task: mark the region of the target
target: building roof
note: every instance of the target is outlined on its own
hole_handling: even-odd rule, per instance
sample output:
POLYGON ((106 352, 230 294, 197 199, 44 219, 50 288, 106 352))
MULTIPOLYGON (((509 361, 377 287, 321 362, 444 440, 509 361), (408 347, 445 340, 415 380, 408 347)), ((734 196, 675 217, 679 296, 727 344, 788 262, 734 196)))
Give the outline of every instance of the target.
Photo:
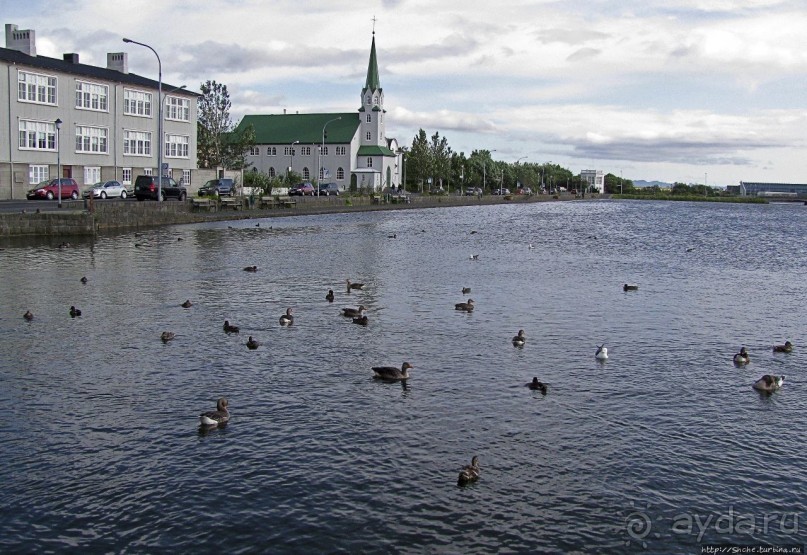
MULTIPOLYGON (((41 56, 32 56, 17 50, 5 48, 0 48, 0 61, 15 65, 21 65, 46 71, 65 73, 93 79, 129 84, 147 88, 157 89, 159 85, 158 81, 146 78, 133 73, 125 73, 112 69, 67 61, 66 60, 41 56)), ((162 82, 163 91, 173 89, 170 94, 196 96, 201 96, 197 93, 162 82)))
POLYGON ((325 144, 349 144, 355 136, 360 124, 358 113, 354 113, 291 114, 245 115, 235 130, 240 131, 250 124, 254 127, 256 136, 255 144, 290 144, 298 140, 302 144, 319 144, 323 139, 323 127, 327 133, 325 144))
POLYGON ((395 156, 395 153, 387 147, 372 145, 366 145, 359 148, 357 154, 359 156, 395 156))
POLYGON ((374 90, 380 90, 380 85, 379 72, 378 70, 374 34, 373 34, 370 57, 368 67, 365 89, 374 90))

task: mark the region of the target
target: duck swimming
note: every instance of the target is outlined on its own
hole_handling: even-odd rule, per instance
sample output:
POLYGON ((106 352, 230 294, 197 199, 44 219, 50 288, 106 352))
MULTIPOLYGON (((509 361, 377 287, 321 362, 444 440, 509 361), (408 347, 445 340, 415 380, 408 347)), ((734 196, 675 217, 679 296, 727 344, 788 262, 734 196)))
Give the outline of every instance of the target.
POLYGON ((779 352, 788 353, 792 352, 792 345, 790 341, 786 341, 784 345, 774 345, 773 348, 773 352, 779 352))
POLYGON ((474 303, 473 299, 468 299, 468 302, 455 303, 455 310, 468 312, 472 312, 474 308, 474 303))
POLYGON ((161 335, 161 340, 165 343, 169 342, 175 338, 175 333, 168 331, 163 331, 161 335))
POLYGON ((368 317, 365 315, 355 318, 352 319, 353 323, 358 324, 363 326, 367 326, 369 321, 368 322, 368 317))
POLYGON ((400 369, 395 367, 372 367, 374 374, 374 378, 386 380, 404 380, 409 379, 409 369, 414 368, 410 363, 404 362, 400 369))
POLYGON ((248 266, 243 268, 244 271, 251 272, 257 272, 257 266, 253 265, 254 266, 248 266))
POLYGON ((246 341, 246 345, 250 350, 254 350, 258 348, 260 344, 257 340, 253 339, 253 337, 249 336, 247 343, 246 341))
POLYGON ((364 306, 361 305, 356 309, 349 307, 342 309, 342 315, 346 317, 357 318, 362 316, 364 311, 366 310, 364 306))
POLYGON ((608 359, 607 348, 603 345, 598 346, 596 351, 595 354, 595 358, 599 360, 604 360, 608 359))
POLYGON ((751 386, 758 391, 769 392, 777 391, 782 386, 785 376, 764 375, 751 386))
POLYGON ((223 330, 227 333, 239 333, 240 330, 238 326, 232 325, 230 324, 228 320, 225 320, 223 326, 223 330))
POLYGON ((750 356, 747 351, 745 347, 742 347, 739 353, 735 354, 733 358, 734 365, 744 365, 750 363, 750 356))
POLYGON ((279 321, 280 325, 285 326, 292 325, 294 321, 294 317, 292 315, 292 308, 287 308, 286 313, 280 316, 279 321))
POLYGON ((325 297, 328 302, 333 302, 334 300, 334 293, 332 289, 329 289, 329 290, 325 297))
POLYGON ((631 284, 625 283, 623 286, 623 290, 626 291, 634 291, 639 289, 639 286, 635 284, 631 284))
POLYGON ((192 302, 188 299, 182 303, 181 306, 181 307, 185 308, 189 308, 192 307, 192 302))
POLYGON ((80 309, 78 309, 74 306, 71 306, 69 312, 70 316, 73 318, 81 316, 82 313, 80 309))
POLYGON ((512 338, 512 342, 514 346, 519 347, 523 347, 526 339, 524 330, 522 329, 523 330, 519 330, 517 335, 512 338))
POLYGON ((472 458, 471 464, 464 467, 459 474, 457 484, 459 486, 463 486, 471 483, 477 481, 480 475, 480 469, 477 455, 472 458))
POLYGON ((80 280, 81 283, 86 284, 88 282, 88 278, 85 276, 83 276, 80 280))
POLYGON ((348 279, 347 281, 346 279, 347 289, 348 293, 352 290, 359 290, 363 288, 365 284, 361 283, 353 283, 348 279))
POLYGON ((200 424, 203 426, 209 426, 213 427, 228 423, 230 416, 230 414, 227 408, 228 402, 226 398, 220 398, 217 402, 217 410, 203 413, 200 414, 200 424))
POLYGON ((467 294, 471 292, 471 288, 469 287, 463 287, 461 291, 463 295, 467 294))
POLYGON ((33 319, 34 317, 30 310, 28 310, 22 317, 28 321, 34 320, 33 319))
POLYGON ((545 396, 547 392, 547 385, 539 381, 537 377, 534 377, 532 381, 524 385, 532 390, 540 391, 545 396))

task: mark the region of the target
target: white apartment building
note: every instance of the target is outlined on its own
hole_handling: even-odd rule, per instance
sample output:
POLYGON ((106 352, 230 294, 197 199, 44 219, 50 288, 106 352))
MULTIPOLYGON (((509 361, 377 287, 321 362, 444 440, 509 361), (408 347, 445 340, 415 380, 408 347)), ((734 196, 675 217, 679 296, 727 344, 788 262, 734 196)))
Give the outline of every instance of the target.
POLYGON ((164 173, 190 187, 197 164, 197 94, 162 82, 163 99, 158 98, 158 81, 128 72, 128 53, 122 52, 108 53, 106 68, 81 64, 77 53, 64 54, 62 59, 37 56, 34 30, 19 30, 15 24, 5 24, 6 47, 0 51, 0 199, 24 199, 27 191, 43 180, 56 178, 60 162, 63 177, 72 177, 83 187, 104 180, 116 179, 128 186, 141 174, 158 175, 158 102, 163 101, 163 166, 168 168, 164 173))
POLYGON ((587 182, 589 191, 592 187, 599 193, 604 193, 604 174, 602 170, 582 170, 580 174, 581 180, 587 182))

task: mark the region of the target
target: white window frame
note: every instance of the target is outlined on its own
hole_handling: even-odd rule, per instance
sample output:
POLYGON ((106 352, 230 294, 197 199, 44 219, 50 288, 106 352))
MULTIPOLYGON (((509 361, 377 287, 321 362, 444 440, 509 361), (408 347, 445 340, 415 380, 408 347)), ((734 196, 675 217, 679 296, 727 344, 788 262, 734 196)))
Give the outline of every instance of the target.
POLYGON ((321 147, 321 155, 326 156, 328 156, 329 152, 329 147, 326 145, 321 147))
POLYGON ((191 170, 189 169, 184 169, 182 172, 182 176, 181 181, 184 186, 190 186, 191 184, 191 170))
POLYGON ((56 152, 57 148, 57 131, 54 122, 47 122, 19 119, 19 133, 18 148, 21 150, 38 150, 56 152))
POLYGON ((337 170, 336 175, 336 179, 339 181, 343 181, 345 178, 345 172, 343 168, 341 167, 340 166, 337 170))
POLYGON ((101 84, 77 80, 76 83, 76 109, 103 112, 109 112, 109 86, 101 84))
POLYGON ((373 166, 373 158, 371 157, 367 157, 366 164, 367 164, 366 167, 368 168, 372 168, 373 166))
POLYGON ((277 155, 277 151, 276 147, 267 147, 267 156, 275 156, 277 155))
POLYGON ((100 166, 84 166, 84 185, 92 185, 101 181, 101 170, 100 166))
POLYGON ((29 184, 34 185, 39 183, 43 181, 49 180, 49 165, 40 165, 30 164, 29 167, 29 184))
POLYGON ((20 102, 58 106, 58 78, 52 75, 42 74, 22 70, 18 70, 18 85, 17 98, 20 102))
POLYGON ((303 146, 305 147, 301 147, 301 155, 304 156, 310 156, 311 154, 311 147, 309 146, 303 146))
POLYGON ((123 114, 130 116, 152 118, 152 111, 153 95, 151 92, 135 89, 124 88, 123 114))
POLYGON ((254 147, 250 147, 249 155, 253 156, 257 156, 260 155, 260 148, 256 146, 252 146, 254 147))
POLYGON ((78 125, 76 125, 76 148, 75 152, 79 153, 96 154, 109 154, 109 132, 108 128, 78 125))
POLYGON ((346 147, 344 146, 337 146, 336 149, 336 155, 338 156, 342 156, 346 155, 346 147))
POLYGON ((166 119, 176 121, 181 121, 186 122, 190 121, 190 101, 186 98, 174 96, 167 96, 166 101, 166 119))
POLYGON ((372 135, 370 131, 369 130, 366 134, 366 139, 367 141, 371 141, 372 139, 372 135))
POLYGON ((304 167, 303 170, 303 179, 306 181, 310 180, 310 172, 308 168, 309 167, 304 167))
POLYGON ((148 167, 143 169, 143 174, 147 176, 152 176, 153 174, 153 168, 148 167))
POLYGON ((152 133, 148 131, 130 130, 124 129, 123 136, 123 156, 130 156, 151 157, 152 133), (143 148, 137 148, 142 142, 143 148))
POLYGON ((370 113, 366 114, 366 123, 371 123, 372 121, 372 117, 370 113))
POLYGON ((164 154, 166 158, 181 158, 185 159, 189 158, 189 136, 185 135, 166 134, 165 137, 164 154))
POLYGON ((131 185, 132 183, 132 168, 123 168, 122 171, 122 178, 121 180, 122 184, 127 185, 131 185))
POLYGON ((274 167, 270 167, 268 171, 268 176, 271 178, 275 178, 276 176, 276 172, 274 167))
POLYGON ((286 146, 285 148, 284 146, 284 155, 287 156, 294 156, 295 154, 295 149, 290 146, 286 146))

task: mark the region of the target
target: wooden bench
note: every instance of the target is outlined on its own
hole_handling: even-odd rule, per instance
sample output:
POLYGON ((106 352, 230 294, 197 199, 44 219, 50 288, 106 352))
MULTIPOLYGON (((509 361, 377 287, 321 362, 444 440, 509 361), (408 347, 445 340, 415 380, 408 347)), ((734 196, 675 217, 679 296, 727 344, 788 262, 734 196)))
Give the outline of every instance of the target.
POLYGON ((210 211, 215 211, 217 207, 213 200, 209 198, 191 198, 191 205, 192 209, 199 211, 203 210, 210 211))
POLYGON ((284 199, 280 200, 280 203, 283 208, 292 208, 296 207, 297 200, 293 199, 288 198, 290 199, 284 199))
POLYGON ((221 197, 220 201, 222 208, 231 208, 234 210, 239 210, 243 207, 243 203, 241 198, 231 197, 221 197))
POLYGON ((296 206, 296 200, 289 198, 283 199, 279 197, 265 196, 260 198, 259 205, 259 209, 282 208, 292 208, 296 206))
POLYGON ((407 204, 411 202, 411 200, 409 196, 404 194, 398 194, 394 195, 391 195, 390 198, 391 203, 405 203, 407 204))

